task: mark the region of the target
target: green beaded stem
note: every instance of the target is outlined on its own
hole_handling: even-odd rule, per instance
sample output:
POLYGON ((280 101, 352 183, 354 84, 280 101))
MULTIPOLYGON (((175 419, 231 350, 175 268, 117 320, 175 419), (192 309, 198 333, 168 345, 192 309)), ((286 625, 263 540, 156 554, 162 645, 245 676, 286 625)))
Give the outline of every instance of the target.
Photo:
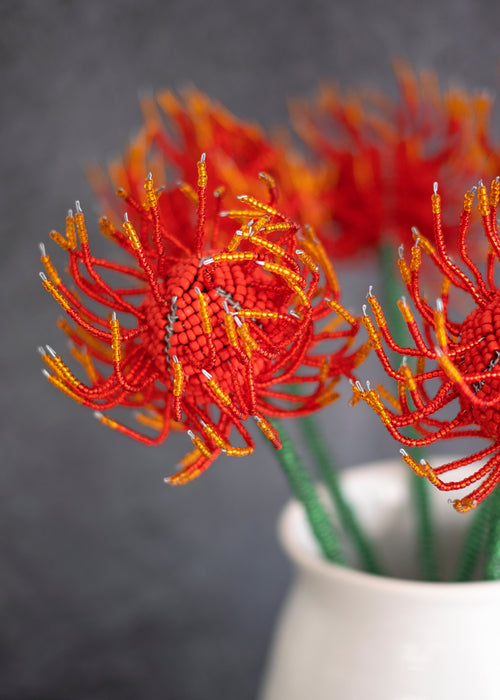
POLYGON ((319 497, 312 479, 303 464, 301 459, 281 421, 273 420, 274 425, 278 431, 282 442, 282 448, 275 451, 277 459, 288 481, 294 496, 304 507, 312 530, 321 549, 326 559, 334 563, 345 566, 347 564, 341 548, 338 535, 319 497))
POLYGON ((472 580, 475 571, 477 567, 479 558, 485 547, 491 516, 491 503, 488 499, 477 507, 476 512, 471 516, 472 520, 467 530, 461 551, 454 579, 457 582, 463 582, 472 580))
MULTIPOLYGON (((431 511, 429 493, 430 486, 426 479, 416 476, 411 479, 412 498, 416 514, 417 526, 417 543, 423 578, 432 581, 438 580, 438 560, 436 548, 435 526, 431 511)), ((393 336, 397 342, 403 345, 408 337, 408 330, 405 322, 397 308, 397 301, 401 296, 402 288, 395 271, 395 259, 392 245, 383 244, 380 248, 379 258, 384 288, 384 300, 388 318, 393 336)), ((414 457, 419 460, 423 453, 421 449, 413 450, 414 457)))
POLYGON ((307 415, 299 421, 305 441, 314 459, 317 470, 329 493, 344 530, 354 543, 364 570, 370 573, 382 575, 383 571, 372 543, 363 530, 354 511, 344 496, 339 477, 339 473, 334 463, 331 453, 326 444, 322 433, 313 417, 307 415))
POLYGON ((497 487, 488 498, 489 502, 489 527, 484 574, 484 580, 500 580, 500 488, 497 487))

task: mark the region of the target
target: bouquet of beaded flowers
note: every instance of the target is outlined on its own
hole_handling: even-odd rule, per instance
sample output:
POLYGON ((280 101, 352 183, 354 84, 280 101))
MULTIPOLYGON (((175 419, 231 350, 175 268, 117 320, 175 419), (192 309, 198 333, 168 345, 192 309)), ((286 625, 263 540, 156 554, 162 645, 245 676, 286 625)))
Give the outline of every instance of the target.
POLYGON ((292 121, 310 152, 306 158, 282 139, 274 141, 193 90, 180 99, 168 92, 143 101, 145 125, 124 156, 106 175, 94 169, 90 176, 105 213, 100 221, 100 231, 116 245, 116 260, 94 257, 80 203, 66 217, 65 233, 51 232, 52 240, 67 253, 73 286, 68 288, 42 244, 43 285, 66 312, 59 325, 72 341, 72 354, 88 378, 83 382, 50 346, 41 349, 47 380, 78 403, 93 409, 99 422, 151 446, 163 442, 172 430, 186 432, 193 445, 176 472, 165 480, 177 486, 197 478, 222 454, 241 458, 255 450, 253 420, 271 445, 297 499, 303 504, 324 557, 341 565, 346 562, 329 513, 333 503, 342 526, 353 538, 366 571, 382 573, 376 552, 345 497, 312 414, 338 398, 342 379, 350 380, 353 405, 362 399, 378 414, 386 428, 403 446, 401 456, 418 477, 424 529, 427 516, 425 480, 446 493, 468 487, 469 494, 452 502, 461 513, 477 508, 456 578, 463 580, 473 577, 479 556, 485 559, 484 577, 499 578, 496 487, 500 479, 500 455, 497 443, 500 403, 500 293, 494 281, 500 246, 496 217, 500 188, 488 127, 490 104, 484 96, 440 91, 432 75, 415 76, 406 66, 397 67, 400 96, 394 101, 377 91, 343 94, 332 88, 323 91, 316 103, 292 105, 292 121), (368 254, 377 255, 384 273, 387 319, 371 288, 361 316, 354 316, 343 305, 333 262, 340 265, 368 254), (478 437, 487 442, 478 452, 440 466, 432 466, 418 451, 435 442, 456 437, 478 437), (286 432, 282 419, 298 417, 332 502, 326 506, 286 432), (365 384, 360 365, 374 352, 396 390, 365 384), (392 273, 396 257, 408 298, 395 299, 400 294, 392 273), (493 181, 467 190, 478 171, 493 181), (444 210, 440 200, 436 179, 444 182, 447 193, 444 210), (438 278, 442 286, 433 305, 424 294, 435 290, 438 278), (484 232, 472 221, 475 199, 484 232), (120 408, 133 409, 123 421, 112 410, 120 408), (466 467, 468 474, 454 480, 454 471, 466 467))

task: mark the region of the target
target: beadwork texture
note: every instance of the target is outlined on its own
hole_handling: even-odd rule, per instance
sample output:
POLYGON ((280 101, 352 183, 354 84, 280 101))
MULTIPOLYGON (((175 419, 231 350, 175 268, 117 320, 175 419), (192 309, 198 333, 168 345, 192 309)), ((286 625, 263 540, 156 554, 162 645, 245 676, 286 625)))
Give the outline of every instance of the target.
MULTIPOLYGON (((261 199, 267 193, 257 175, 267 173, 279 184, 281 210, 300 224, 307 224, 316 229, 328 219, 328 213, 317 190, 323 186, 322 168, 307 162, 291 144, 291 137, 283 127, 272 139, 258 125, 239 119, 224 107, 196 89, 185 89, 180 96, 166 90, 142 99, 141 104, 144 116, 144 126, 131 142, 121 158, 111 164, 109 171, 115 187, 121 187, 135 197, 140 190, 144 173, 151 171, 156 182, 179 183, 181 189, 194 199, 196 195, 197 177, 193 165, 202 153, 206 153, 207 174, 212 187, 216 188, 216 198, 208 198, 206 215, 210 218, 216 216, 219 210, 237 207, 237 195, 244 193, 261 199)), ((106 180, 100 176, 99 168, 95 167, 89 173, 93 186, 101 201, 106 198, 111 209, 114 209, 114 192, 109 191, 106 180)), ((224 238, 224 225, 220 230, 220 244, 227 244, 229 238, 224 238)))
POLYGON ((419 475, 425 477, 440 490, 449 491, 473 487, 467 495, 452 502, 457 511, 465 512, 476 506, 496 487, 500 479, 500 291, 495 282, 495 268, 500 258, 500 240, 496 218, 500 189, 499 178, 492 182, 489 194, 483 184, 466 193, 457 234, 457 243, 461 266, 452 261, 446 246, 441 221, 441 202, 435 182, 432 209, 435 246, 413 228, 414 241, 409 266, 401 248, 399 262, 402 279, 422 322, 419 326, 404 296, 399 302, 399 307, 415 346, 403 347, 395 342, 376 297, 369 291, 368 300, 374 314, 378 331, 369 315, 365 314, 363 321, 385 372, 398 383, 398 396, 394 397, 382 387, 364 389, 360 383, 353 384, 355 399, 362 399, 375 410, 391 434, 404 445, 409 447, 426 446, 439 440, 461 437, 486 438, 490 444, 474 454, 433 469, 424 458, 419 464, 402 448, 401 453, 405 462, 419 475), (469 254, 468 239, 473 200, 477 196, 484 234, 489 246, 484 271, 480 270, 469 254), (422 294, 420 286, 422 250, 443 275, 441 295, 433 309, 422 294), (451 320, 449 310, 450 291, 455 302, 468 300, 470 311, 462 322, 451 320), (399 370, 393 369, 382 342, 404 358, 399 370), (466 476, 453 481, 441 477, 462 467, 468 467, 466 476), (404 430, 411 427, 417 429, 420 437, 410 437, 404 430), (453 409, 453 418, 439 412, 444 409, 453 409), (415 364, 411 369, 406 358, 414 358, 415 364))
POLYGON ((120 195, 127 209, 121 231, 106 218, 101 219, 101 230, 131 259, 129 264, 116 263, 92 256, 82 208, 68 214, 65 235, 52 231, 51 238, 69 254, 69 271, 80 293, 72 292, 61 279, 48 255, 42 247, 43 285, 61 305, 74 324, 62 319, 61 325, 74 344, 73 354, 86 370, 91 385, 81 383, 52 348, 41 349, 49 381, 76 401, 95 409, 97 418, 104 424, 150 445, 162 442, 172 428, 187 431, 194 447, 168 482, 178 484, 191 480, 205 470, 221 452, 234 457, 252 453, 255 444, 245 422, 252 417, 275 448, 281 448, 280 439, 268 418, 303 415, 320 408, 337 398, 336 385, 341 375, 352 376, 352 369, 366 357, 366 345, 354 350, 352 344, 361 323, 341 307, 336 276, 320 244, 307 227, 299 236, 299 226, 275 208, 276 185, 270 175, 262 175, 269 188, 269 203, 263 203, 248 195, 239 196, 239 209, 225 212, 224 223, 233 233, 226 246, 217 246, 220 217, 207 217, 207 169, 204 155, 198 164, 196 191, 155 190, 151 173, 144 182, 145 193, 140 200, 122 190, 120 195), (136 418, 146 428, 144 433, 110 416, 107 411, 118 406, 139 409, 136 418), (123 280, 123 285, 113 286, 106 278, 111 272, 123 280), (84 304, 80 292, 93 303, 84 304))
POLYGON ((399 93, 395 99, 378 89, 354 90, 345 93, 332 86, 323 88, 314 103, 296 102, 292 108, 292 116, 297 130, 303 140, 312 148, 321 164, 327 169, 317 190, 323 211, 328 212, 326 226, 322 227, 323 241, 329 252, 337 258, 372 253, 385 241, 392 243, 411 242, 409 234, 411 225, 423 231, 432 231, 432 221, 428 201, 429 188, 434 180, 446 183, 446 209, 443 213, 442 230, 445 238, 455 235, 453 225, 455 213, 460 206, 462 194, 470 182, 491 171, 491 160, 485 146, 485 136, 489 133, 487 118, 491 108, 491 99, 483 93, 470 93, 452 88, 446 91, 440 90, 436 75, 430 72, 415 74, 408 65, 400 62, 395 65, 399 93))

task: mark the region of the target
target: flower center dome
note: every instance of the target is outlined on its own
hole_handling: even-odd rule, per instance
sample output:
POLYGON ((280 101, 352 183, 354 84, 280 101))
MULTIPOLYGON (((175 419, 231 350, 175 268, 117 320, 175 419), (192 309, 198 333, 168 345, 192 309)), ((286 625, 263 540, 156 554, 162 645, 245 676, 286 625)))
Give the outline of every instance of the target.
MULTIPOLYGON (((500 292, 485 306, 475 309, 465 320, 462 327, 461 344, 477 343, 473 347, 463 354, 463 361, 458 366, 463 375, 490 372, 500 363, 500 292)), ((461 399, 462 408, 469 408, 475 422, 492 438, 496 438, 500 433, 500 404, 484 408, 472 405, 465 399, 461 399)), ((482 400, 491 400, 500 393, 500 377, 493 377, 471 384, 471 388, 482 400)))

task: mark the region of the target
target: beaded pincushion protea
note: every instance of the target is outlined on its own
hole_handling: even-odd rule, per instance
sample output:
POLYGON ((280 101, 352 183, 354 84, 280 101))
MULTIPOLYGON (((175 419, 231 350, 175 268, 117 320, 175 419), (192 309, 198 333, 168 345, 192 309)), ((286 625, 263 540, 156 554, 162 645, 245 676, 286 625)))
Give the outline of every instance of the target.
MULTIPOLYGON (((216 188, 217 196, 206 200, 206 213, 209 218, 216 217, 221 208, 234 208, 237 204, 236 196, 244 192, 261 200, 264 191, 257 177, 258 173, 269 173, 279 185, 282 211, 300 224, 308 224, 315 228, 328 217, 317 192, 322 183, 319 169, 308 164, 289 144, 283 129, 281 139, 272 139, 258 126, 239 119, 228 110, 199 91, 190 88, 179 97, 169 91, 161 91, 156 96, 144 97, 141 102, 145 120, 144 126, 126 150, 122 158, 110 165, 110 174, 115 187, 123 188, 132 197, 140 199, 144 173, 151 171, 156 182, 177 183, 189 196, 196 197, 196 174, 192 166, 202 152, 206 153, 207 173, 211 185, 216 188)), ((101 202, 106 198, 109 205, 114 210, 114 192, 109 190, 106 179, 99 177, 99 169, 95 168, 89 173, 101 202)), ((219 242, 226 245, 233 233, 223 225, 219 227, 219 242)))
POLYGON ((468 511, 482 501, 500 482, 500 307, 500 292, 494 278, 495 266, 500 258, 500 241, 496 216, 500 192, 500 182, 498 177, 491 183, 490 194, 481 182, 477 189, 478 204, 485 236, 489 244, 484 274, 469 256, 467 239, 473 201, 476 194, 476 188, 466 193, 457 236, 457 243, 462 267, 453 262, 448 253, 441 225, 441 202, 435 185, 432 200, 435 247, 414 228, 413 233, 415 241, 409 267, 400 248, 399 264, 403 280, 422 322, 422 329, 417 323, 405 299, 400 300, 399 307, 416 347, 403 347, 394 341, 378 301, 370 292, 368 298, 378 326, 378 332, 370 317, 365 314, 364 323, 385 372, 398 383, 398 398, 391 397, 383 388, 364 390, 360 383, 353 384, 355 398, 361 398, 376 411, 388 430, 400 442, 408 447, 426 446, 439 440, 460 437, 487 438, 491 444, 474 454, 433 469, 424 458, 419 464, 402 448, 403 460, 419 475, 427 478, 440 490, 451 491, 474 486, 465 497, 453 501, 454 507, 461 512, 468 511), (426 253, 443 275, 442 294, 433 310, 420 292, 421 251, 426 253), (475 306, 461 323, 449 319, 449 288, 465 293, 475 306), (442 476, 456 469, 472 465, 481 459, 487 459, 466 476, 455 481, 442 480, 442 476), (383 348, 382 338, 390 349, 405 357, 399 370, 394 370, 383 348), (456 410, 452 419, 438 415, 442 409, 452 405, 456 410), (422 437, 405 437, 404 428, 414 427, 422 437), (416 358, 416 371, 411 370, 406 357, 416 358), (384 406, 383 399, 392 405, 395 411, 384 406))
POLYGON ((101 221, 103 232, 134 260, 129 266, 94 257, 90 250, 84 216, 78 204, 76 214, 68 213, 65 236, 53 231, 51 237, 68 253, 70 273, 78 289, 93 302, 91 307, 65 285, 42 247, 43 284, 75 323, 74 327, 64 320, 60 323, 76 346, 73 353, 87 371, 90 387, 79 381, 52 348, 40 349, 50 370, 45 372, 49 381, 73 399, 97 410, 96 416, 104 424, 150 445, 164 440, 172 428, 188 431, 195 448, 183 461, 181 470, 167 481, 181 485, 202 473, 221 452, 237 457, 252 453, 255 444, 244 422, 251 417, 275 447, 280 448, 280 437, 267 418, 302 415, 320 408, 336 398, 335 386, 341 374, 352 375, 352 368, 363 359, 367 348, 355 350, 350 347, 360 324, 339 305, 336 276, 322 248, 309 229, 298 240, 298 226, 274 208, 275 185, 267 175, 271 196, 269 205, 243 194, 239 199, 246 208, 227 212, 226 222, 232 222, 233 236, 226 246, 217 248, 218 221, 206 218, 207 175, 204 155, 198 164, 197 207, 185 196, 181 205, 178 191, 155 191, 151 174, 145 181, 146 200, 144 204, 121 192, 130 209, 120 233, 106 218, 101 221), (159 431, 155 438, 131 428, 102 412, 119 406, 145 409, 137 415, 139 422, 159 431), (126 286, 114 287, 103 278, 111 273, 122 278, 126 286), (232 430, 240 437, 234 445, 232 430), (129 318, 124 324, 118 314, 129 318), (335 327, 345 321, 346 329, 335 327))
POLYGON ((484 126, 484 113, 489 111, 490 99, 483 93, 471 94, 455 89, 441 92, 434 74, 427 72, 416 75, 404 63, 396 63, 399 96, 394 100, 381 90, 350 91, 346 95, 332 87, 323 89, 315 104, 297 103, 291 108, 294 123, 301 137, 315 152, 320 163, 328 168, 328 178, 323 177, 318 193, 333 225, 321 228, 324 244, 335 258, 372 254, 385 242, 394 243, 409 242, 410 227, 414 225, 423 231, 432 231, 431 213, 427 205, 429 188, 434 180, 446 182, 446 210, 443 214, 443 236, 453 236, 453 217, 461 202, 462 194, 468 184, 485 171, 486 157, 479 131, 484 126))

